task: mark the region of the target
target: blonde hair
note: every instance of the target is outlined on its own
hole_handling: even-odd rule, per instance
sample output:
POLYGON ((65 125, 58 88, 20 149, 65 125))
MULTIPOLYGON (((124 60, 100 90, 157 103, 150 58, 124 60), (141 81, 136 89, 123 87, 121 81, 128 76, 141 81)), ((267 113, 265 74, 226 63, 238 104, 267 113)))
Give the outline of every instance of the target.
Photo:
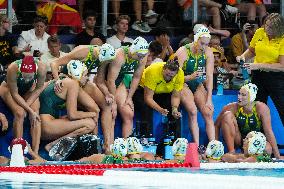
POLYGON ((267 24, 267 22, 270 22, 272 31, 273 31, 273 37, 277 38, 282 37, 284 36, 284 20, 282 16, 278 13, 273 13, 269 14, 265 20, 265 24, 267 24))

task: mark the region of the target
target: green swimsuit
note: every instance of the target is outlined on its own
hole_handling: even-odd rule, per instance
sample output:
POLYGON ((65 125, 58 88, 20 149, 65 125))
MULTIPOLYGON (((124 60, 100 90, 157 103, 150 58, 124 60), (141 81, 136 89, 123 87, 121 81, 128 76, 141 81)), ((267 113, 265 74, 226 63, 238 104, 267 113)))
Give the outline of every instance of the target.
POLYGON ((52 116, 57 119, 58 117, 59 119, 59 115, 61 107, 60 106, 66 102, 64 101, 66 100, 62 99, 56 95, 54 90, 55 82, 51 82, 44 91, 43 91, 39 97, 40 103, 40 114, 48 114, 52 116))
POLYGON ((129 73, 133 73, 138 67, 139 65, 139 61, 137 60, 130 59, 128 58, 129 48, 128 46, 122 46, 123 49, 125 53, 125 58, 126 60, 123 66, 121 68, 118 77, 115 82, 116 86, 119 86, 122 81, 128 89, 130 84, 131 83, 130 75, 129 73))
MULTIPOLYGON (((24 78, 22 76, 22 72, 20 70, 22 62, 22 60, 18 60, 14 62, 18 65, 19 70, 18 68, 17 76, 17 80, 18 94, 21 96, 25 95, 31 88, 36 80, 37 76, 37 73, 35 74, 33 79, 31 81, 27 82, 25 82, 24 78)), ((38 64, 38 59, 34 59, 34 63, 35 62, 37 66, 38 64)))
MULTIPOLYGON (((188 57, 186 61, 184 62, 183 67, 184 75, 190 75, 199 69, 198 68, 198 67, 202 67, 204 71, 205 70, 206 64, 206 58, 205 54, 197 55, 193 55, 190 48, 193 44, 192 43, 190 44, 186 44, 185 47, 187 51, 188 57)), ((204 81, 199 79, 195 79, 193 80, 187 81, 186 83, 191 91, 194 93, 198 87, 198 86, 204 81)))
POLYGON ((245 138, 248 133, 252 131, 263 132, 262 122, 260 120, 256 111, 256 104, 254 103, 253 107, 252 112, 253 113, 249 114, 244 113, 243 108, 244 107, 238 107, 238 110, 235 116, 236 116, 237 123, 241 134, 242 138, 245 138))

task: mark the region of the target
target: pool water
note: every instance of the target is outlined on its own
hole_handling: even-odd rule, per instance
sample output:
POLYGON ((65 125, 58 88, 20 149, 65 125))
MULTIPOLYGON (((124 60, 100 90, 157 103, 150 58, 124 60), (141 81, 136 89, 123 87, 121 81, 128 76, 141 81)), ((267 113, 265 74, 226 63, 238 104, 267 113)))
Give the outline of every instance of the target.
MULTIPOLYGON (((81 176, 63 175, 62 180, 60 179, 61 175, 30 174, 18 174, 15 176, 6 176, 0 173, 0 188, 15 189, 13 188, 26 189, 30 189, 34 188, 38 189, 53 188, 72 188, 93 188, 97 189, 110 188, 118 189, 137 188, 149 189, 164 188, 183 188, 184 184, 180 185, 181 180, 178 181, 178 178, 182 179, 182 177, 190 176, 188 180, 188 185, 193 184, 192 181, 201 180, 200 185, 205 183, 205 186, 199 187, 204 189, 208 188, 220 188, 220 186, 215 187, 216 183, 220 182, 220 178, 224 188, 235 188, 236 183, 243 184, 239 181, 245 182, 251 179, 252 185, 256 181, 260 184, 256 187, 259 189, 268 187, 265 186, 271 186, 268 188, 284 188, 284 168, 278 169, 212 169, 208 170, 184 168, 176 168, 174 169, 119 169, 108 171, 115 174, 110 175, 106 174, 107 179, 97 182, 96 179, 104 179, 105 176, 81 176), (146 181, 148 175, 154 174, 154 178, 148 182, 140 183, 135 180, 136 175, 142 174, 146 181), (123 177, 124 181, 120 182, 111 181, 109 179, 117 177, 117 175, 123 177), (168 176, 164 177, 167 173, 170 174, 175 175, 175 177, 168 176), (162 184, 164 182, 169 182, 170 184, 166 186, 162 184), (84 181, 84 178, 93 177, 87 181, 84 181), (211 181, 216 182, 211 187, 210 184, 211 181), (125 177, 129 177, 128 181, 125 181, 125 177), (172 182, 171 184, 168 178, 172 178, 172 182), (230 178, 238 178, 235 181, 230 178), (262 185, 261 182, 265 182, 266 185, 262 185), (38 176, 40 177, 38 179, 34 178, 38 176), (153 183, 154 179, 157 183, 153 183), (281 180, 281 184, 277 181, 281 180), (63 177, 67 176, 67 178, 63 177)), ((240 186, 237 188, 246 188, 241 186, 240 186)), ((247 187, 247 184, 243 185, 247 187)))

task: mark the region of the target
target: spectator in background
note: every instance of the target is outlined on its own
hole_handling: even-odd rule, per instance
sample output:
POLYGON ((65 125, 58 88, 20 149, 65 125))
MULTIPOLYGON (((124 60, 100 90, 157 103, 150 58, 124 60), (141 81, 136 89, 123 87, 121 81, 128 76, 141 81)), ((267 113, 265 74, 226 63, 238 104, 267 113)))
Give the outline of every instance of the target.
POLYGON ((248 22, 249 21, 257 21, 256 18, 258 14, 258 20, 260 21, 260 25, 262 25, 262 19, 267 13, 265 5, 263 4, 261 0, 246 0, 242 1, 232 0, 228 0, 228 3, 238 8, 240 13, 242 13, 246 14, 248 22))
POLYGON ((96 19, 97 17, 95 12, 91 10, 87 10, 83 15, 84 22, 85 24, 85 28, 83 31, 76 35, 75 42, 75 46, 84 45, 89 45, 92 39, 94 38, 98 38, 98 43, 102 44, 105 43, 106 39, 104 35, 100 33, 95 30, 96 19))
POLYGON ((39 57, 44 53, 48 51, 48 49, 47 40, 50 35, 46 33, 46 30, 48 22, 46 17, 41 16, 37 16, 34 20, 34 28, 27 31, 22 31, 18 39, 18 47, 21 52, 26 53, 32 55, 34 53, 39 57))
POLYGON ((214 73, 233 73, 231 74, 236 75, 239 73, 236 71, 232 70, 232 69, 228 63, 227 58, 226 58, 224 49, 221 45, 221 37, 218 35, 211 35, 211 38, 209 44, 209 48, 210 46, 213 52, 215 61, 214 62, 214 73))
POLYGON ((57 34, 59 27, 66 26, 72 27, 73 30, 74 28, 76 32, 81 32, 82 30, 82 25, 80 15, 78 11, 61 2, 53 0, 45 1, 47 0, 41 0, 37 1, 41 3, 37 6, 37 14, 48 17, 49 29, 48 33, 52 35, 57 34))
POLYGON ((0 64, 5 67, 15 60, 15 58, 19 56, 20 54, 18 50, 17 43, 16 39, 14 38, 10 32, 8 32, 10 26, 10 22, 7 16, 0 14, 0 64))
POLYGON ((122 46, 125 46, 125 44, 129 43, 129 47, 132 43, 133 41, 134 40, 126 36, 126 34, 128 30, 129 26, 130 18, 128 15, 119 15, 121 16, 117 17, 116 22, 117 31, 116 35, 114 35, 106 40, 108 44, 112 45, 115 49, 116 49, 122 46))
POLYGON ((239 66, 239 65, 236 60, 236 57, 241 55, 247 50, 255 32, 258 28, 258 25, 256 21, 249 21, 245 23, 242 28, 242 31, 233 36, 231 41, 230 48, 230 62, 229 62, 232 66, 234 68, 238 68, 239 66))
MULTIPOLYGON (((136 20, 131 27, 132 27, 132 29, 139 31, 143 33, 147 33, 151 31, 151 29, 148 24, 147 22, 143 22, 142 19, 142 1, 140 0, 133 0, 133 7, 135 14, 136 20)), ((112 0, 112 7, 114 14, 116 20, 119 17, 120 5, 121 0, 112 0)), ((155 0, 147 0, 148 10, 146 17, 148 16, 149 17, 154 15, 152 14, 157 14, 153 11, 154 1, 155 0)), ((113 27, 114 30, 116 30, 116 24, 114 24, 113 27)))
POLYGON ((50 64, 53 60, 67 54, 61 51, 60 52, 61 44, 59 39, 56 35, 54 36, 50 36, 47 40, 49 51, 44 53, 41 57, 41 61, 46 65, 46 68, 48 73, 47 74, 46 80, 52 80, 52 77, 50 64))
MULTIPOLYGON (((212 24, 214 28, 219 29, 221 28, 221 22, 220 9, 222 9, 229 13, 234 14, 238 12, 238 9, 235 7, 228 5, 224 3, 221 3, 210 0, 198 0, 198 4, 202 7, 206 7, 208 15, 212 16, 212 24)), ((202 12, 201 10, 200 12, 202 12)))
POLYGON ((153 34, 156 41, 157 41, 161 44, 163 48, 162 53, 161 52, 159 59, 160 57, 161 61, 166 61, 174 52, 171 46, 170 41, 170 33, 168 29, 164 27, 158 27, 153 30, 153 34))

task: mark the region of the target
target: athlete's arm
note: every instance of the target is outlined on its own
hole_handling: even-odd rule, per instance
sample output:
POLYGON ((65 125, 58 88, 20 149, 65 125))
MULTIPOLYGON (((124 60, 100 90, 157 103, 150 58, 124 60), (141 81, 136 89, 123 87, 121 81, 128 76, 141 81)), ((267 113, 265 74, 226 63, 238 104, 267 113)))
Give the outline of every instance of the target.
POLYGON ((124 53, 122 49, 118 49, 116 57, 113 62, 114 63, 110 64, 108 71, 107 80, 107 86, 110 93, 115 96, 116 90, 115 80, 117 79, 122 66, 125 62, 125 57, 124 53))
POLYGON ((52 74, 55 80, 58 80, 59 78, 59 74, 58 74, 60 66, 66 65, 72 60, 83 60, 87 56, 89 51, 88 46, 84 45, 82 45, 75 48, 70 52, 59 58, 58 58, 51 62, 50 67, 51 65, 51 68, 52 74))
POLYGON ((7 70, 7 84, 10 91, 11 95, 15 101, 16 101, 18 105, 25 109, 28 113, 32 113, 34 112, 23 98, 23 97, 20 96, 18 92, 17 79, 17 75, 18 67, 16 63, 11 63, 7 70))
POLYGON ((275 158, 279 159, 280 157, 279 149, 278 148, 274 133, 273 132, 271 124, 271 120, 270 111, 269 107, 265 104, 261 102, 257 102, 256 106, 256 110, 259 115, 261 119, 262 124, 265 136, 266 136, 266 139, 270 144, 272 148, 273 153, 275 157, 275 158))
POLYGON ((110 93, 106 84, 106 80, 107 68, 110 66, 108 65, 113 63, 109 63, 105 62, 99 66, 98 69, 96 79, 96 83, 98 87, 102 92, 105 96, 109 95, 110 93))
POLYGON ((139 66, 138 67, 135 71, 133 75, 133 78, 131 84, 126 101, 131 99, 132 99, 133 96, 138 86, 142 76, 147 60, 148 54, 139 62, 139 66))
POLYGON ((27 100, 27 103, 29 106, 34 103, 34 102, 39 96, 43 90, 44 88, 44 84, 46 77, 46 73, 47 73, 46 69, 46 65, 40 61, 39 61, 38 65, 37 76, 36 86, 31 95, 27 100))
POLYGON ((206 63, 206 81, 207 97, 207 102, 211 102, 212 104, 212 96, 213 84, 213 80, 214 64, 214 56, 212 51, 208 46, 206 49, 206 58, 207 56, 206 63))
POLYGON ((68 78, 63 81, 65 87, 67 87, 66 102, 66 106, 68 118, 71 120, 75 120, 87 118, 93 118, 97 116, 96 112, 88 112, 78 111, 77 108, 77 101, 79 90, 79 85, 77 81, 68 78))

